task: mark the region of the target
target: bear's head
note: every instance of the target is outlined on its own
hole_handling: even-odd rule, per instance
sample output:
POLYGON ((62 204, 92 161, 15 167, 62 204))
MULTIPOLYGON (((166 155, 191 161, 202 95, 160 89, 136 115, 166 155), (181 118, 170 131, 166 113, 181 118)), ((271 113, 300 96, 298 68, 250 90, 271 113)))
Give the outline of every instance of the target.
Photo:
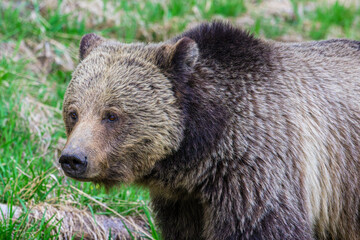
POLYGON ((89 181, 112 185, 116 183, 126 183, 135 181, 149 174, 156 162, 164 159, 178 149, 183 138, 184 132, 184 121, 182 103, 183 92, 180 85, 186 81, 195 65, 198 57, 198 48, 195 42, 187 37, 181 38, 175 42, 167 42, 156 44, 125 44, 104 39, 94 34, 87 34, 82 38, 80 46, 80 62, 73 74, 65 95, 63 107, 63 118, 66 127, 67 141, 59 160, 66 175, 81 181, 89 181))

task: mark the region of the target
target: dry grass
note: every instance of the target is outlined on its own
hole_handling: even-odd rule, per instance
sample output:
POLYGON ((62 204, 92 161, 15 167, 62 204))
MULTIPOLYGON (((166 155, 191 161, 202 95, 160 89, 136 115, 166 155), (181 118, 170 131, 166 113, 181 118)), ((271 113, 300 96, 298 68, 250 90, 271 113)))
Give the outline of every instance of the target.
MULTIPOLYGON (((93 215, 89 212, 70 206, 55 204, 42 203, 34 206, 28 206, 28 212, 26 213, 27 221, 25 224, 30 225, 42 221, 52 225, 57 225, 60 221, 61 225, 60 231, 58 233, 58 239, 93 239, 95 240, 108 239, 110 233, 112 238, 112 239, 125 240, 135 238, 145 237, 150 238, 146 230, 146 221, 139 217, 122 217, 124 216, 115 217, 100 215, 93 215), (129 233, 128 228, 132 233, 132 237, 129 233)), ((4 221, 8 221, 10 216, 15 221, 21 217, 24 213, 20 207, 12 206, 11 210, 6 204, 0 204, 2 215, 0 218, 4 221)), ((58 229, 52 229, 54 235, 58 229)))

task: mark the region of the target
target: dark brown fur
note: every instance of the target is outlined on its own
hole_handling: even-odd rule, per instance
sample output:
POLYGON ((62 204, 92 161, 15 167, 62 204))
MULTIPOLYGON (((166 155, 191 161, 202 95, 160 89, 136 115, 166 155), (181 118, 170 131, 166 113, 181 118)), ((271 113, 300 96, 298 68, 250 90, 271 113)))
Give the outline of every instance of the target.
POLYGON ((123 44, 106 40, 94 35, 86 35, 81 42, 80 53, 82 61, 74 74, 65 97, 63 114, 67 129, 68 141, 63 153, 86 157, 88 166, 84 174, 68 174, 79 180, 99 182, 109 186, 117 183, 132 182, 149 187, 157 221, 165 239, 360 239, 360 53, 358 41, 342 40, 287 44, 260 40, 226 23, 215 22, 201 25, 167 42, 156 44, 123 44), (79 119, 73 120, 69 117, 71 112, 76 112, 79 119), (108 114, 115 114, 117 121, 109 121, 108 114))

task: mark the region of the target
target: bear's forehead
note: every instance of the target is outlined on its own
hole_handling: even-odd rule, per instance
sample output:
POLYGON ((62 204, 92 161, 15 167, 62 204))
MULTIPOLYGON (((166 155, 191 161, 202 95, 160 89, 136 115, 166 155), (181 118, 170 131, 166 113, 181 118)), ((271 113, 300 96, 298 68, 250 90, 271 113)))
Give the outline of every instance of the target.
POLYGON ((94 53, 90 55, 80 63, 76 69, 73 74, 73 79, 77 79, 76 81, 80 83, 90 81, 94 83, 94 81, 108 81, 114 78, 121 78, 125 79, 127 78, 136 80, 137 77, 150 77, 154 75, 159 72, 159 69, 150 61, 144 57, 139 54, 135 54, 141 50, 133 52, 122 50, 110 53, 98 50, 94 53))
POLYGON ((143 56, 139 55, 142 51, 138 49, 147 49, 142 45, 135 45, 135 53, 125 49, 130 49, 134 47, 134 45, 127 44, 123 47, 121 43, 118 49, 123 48, 122 50, 108 52, 102 48, 97 49, 82 61, 74 72, 70 85, 74 93, 78 92, 89 93, 94 96, 99 96, 107 93, 116 91, 116 96, 131 94, 139 95, 141 93, 155 88, 164 92, 164 88, 171 88, 170 83, 156 66, 143 56))
POLYGON ((113 60, 117 59, 120 57, 118 56, 129 54, 135 58, 149 59, 150 58, 155 55, 158 50, 159 50, 159 46, 164 45, 161 43, 123 43, 112 41, 106 41, 103 43, 90 53, 90 57, 92 55, 102 54, 101 53, 105 54, 109 54, 113 60))

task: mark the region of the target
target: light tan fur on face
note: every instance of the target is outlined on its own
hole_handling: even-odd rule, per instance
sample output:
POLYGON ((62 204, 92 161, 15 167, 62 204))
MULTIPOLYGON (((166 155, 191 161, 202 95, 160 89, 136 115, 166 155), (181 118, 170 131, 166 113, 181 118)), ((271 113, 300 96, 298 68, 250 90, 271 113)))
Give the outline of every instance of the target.
POLYGON ((143 45, 138 45, 139 49, 134 51, 132 47, 119 44, 110 44, 111 54, 107 53, 108 45, 104 42, 104 46, 90 53, 81 63, 73 74, 73 78, 67 90, 64 102, 64 116, 65 122, 71 105, 75 105, 79 112, 79 121, 70 134, 67 146, 73 145, 73 139, 82 139, 82 146, 91 150, 88 157, 89 167, 86 178, 96 181, 110 180, 115 182, 131 182, 149 172, 155 163, 178 147, 182 134, 180 111, 168 80, 149 59, 144 59, 134 56, 142 54, 146 51, 152 51, 151 45, 148 50, 143 45), (119 117, 119 121, 114 129, 108 130, 102 121, 103 115, 106 111, 115 112, 119 117), (75 94, 82 91, 82 94, 75 94))

